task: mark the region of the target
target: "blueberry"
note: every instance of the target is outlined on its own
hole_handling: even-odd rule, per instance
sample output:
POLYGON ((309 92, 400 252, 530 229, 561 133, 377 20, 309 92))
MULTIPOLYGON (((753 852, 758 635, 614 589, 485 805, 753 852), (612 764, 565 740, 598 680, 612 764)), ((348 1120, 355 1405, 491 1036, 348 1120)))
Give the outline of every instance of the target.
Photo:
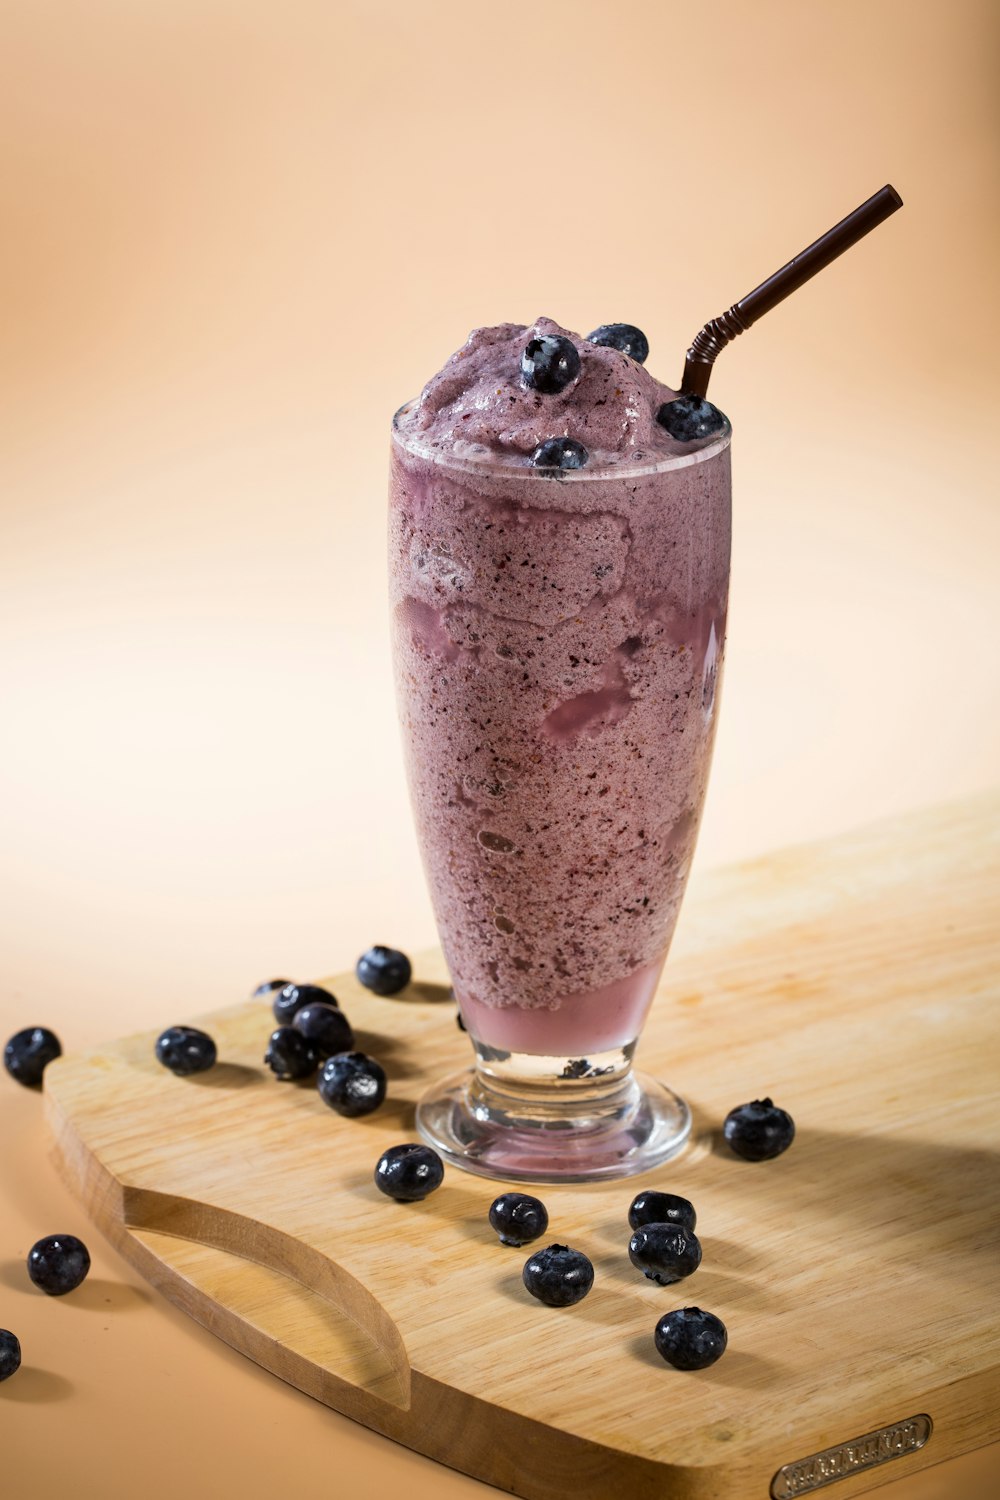
POLYGON ((416 1143, 405 1143, 388 1148, 378 1160, 374 1174, 374 1181, 379 1190, 398 1201, 420 1201, 440 1186, 444 1173, 444 1165, 439 1155, 429 1146, 416 1143))
POLYGON ((279 1080, 285 1081, 301 1079, 310 1076, 319 1065, 320 1055, 315 1045, 292 1026, 277 1027, 271 1034, 268 1047, 263 1060, 279 1080))
POLYGON ((21 1349, 17 1337, 7 1329, 0 1329, 0 1382, 4 1381, 17 1372, 21 1363, 21 1349))
POLYGON ((544 1205, 538 1198, 519 1192, 508 1192, 495 1199, 489 1210, 489 1221, 503 1245, 520 1246, 540 1237, 548 1229, 548 1214, 544 1205))
POLYGON ((748 1161, 760 1161, 774 1158, 784 1152, 792 1144, 795 1134, 795 1127, 791 1116, 784 1110, 774 1105, 770 1097, 741 1105, 730 1111, 725 1120, 723 1130, 724 1137, 735 1154, 748 1161))
POLYGON ((533 466, 544 469, 551 469, 555 471, 582 468, 588 461, 589 453, 584 445, 568 437, 557 437, 548 439, 538 445, 532 453, 530 461, 533 466))
POLYGON ((725 1351, 728 1340, 727 1329, 719 1317, 695 1307, 671 1310, 659 1319, 654 1330, 654 1340, 657 1351, 667 1363, 680 1370, 695 1370, 705 1368, 716 1362, 725 1351))
POLYGON ((554 1244, 533 1253, 525 1263, 522 1274, 523 1283, 530 1294, 549 1306, 568 1306, 579 1302, 590 1291, 594 1278, 594 1268, 588 1257, 582 1253, 560 1244, 554 1244))
POLYGON ((696 1234, 682 1225, 670 1223, 649 1223, 636 1228, 629 1242, 629 1256, 632 1263, 650 1279, 661 1285, 669 1285, 688 1276, 698 1269, 702 1258, 701 1246, 696 1234))
POLYGON ((263 982, 256 987, 252 994, 251 998, 256 999, 265 999, 270 998, 273 992, 284 987, 290 983, 288 979, 280 978, 263 982))
POLYGON ((214 1040, 206 1033, 196 1028, 187 1026, 173 1026, 161 1033, 155 1044, 155 1056, 160 1063, 178 1076, 187 1076, 205 1071, 213 1066, 217 1059, 217 1049, 214 1040))
POLYGON ((649 346, 646 336, 636 326, 625 323, 611 323, 597 328, 587 336, 587 341, 599 346, 611 347, 629 356, 640 365, 648 358, 649 346))
POLYGON ((324 1102, 341 1115, 351 1117, 366 1115, 378 1108, 385 1099, 387 1081, 385 1071, 376 1060, 361 1052, 343 1051, 328 1059, 322 1066, 318 1081, 318 1091, 324 1102))
POLYGON ((349 1051, 354 1045, 354 1035, 346 1016, 338 1007, 318 1002, 311 1002, 294 1013, 292 1026, 311 1042, 322 1058, 336 1053, 349 1051))
POLYGON ((633 1230, 650 1223, 660 1223, 675 1224, 692 1231, 696 1228, 696 1211, 690 1201, 680 1195, 654 1190, 646 1190, 637 1195, 629 1208, 628 1221, 633 1230))
POLYGON ((556 394, 565 388, 579 375, 581 364, 579 353, 571 340, 561 336, 543 335, 530 340, 522 353, 520 366, 527 385, 544 394, 556 394))
POLYGON ((460 1031, 467 1032, 467 1027, 462 1016, 460 1011, 456 1011, 456 1023, 460 1031))
POLYGON ((61 1043, 53 1032, 45 1027, 28 1027, 14 1034, 6 1044, 4 1052, 4 1064, 10 1075, 25 1086, 40 1084, 45 1067, 62 1053, 61 1043))
POLYGON ((57 1296, 71 1292, 83 1282, 90 1268, 90 1255, 82 1241, 70 1234, 57 1234, 42 1238, 32 1247, 27 1259, 28 1274, 32 1282, 48 1295, 57 1296))
POLYGON ((377 995, 387 997, 397 994, 409 984, 412 974, 411 964, 407 956, 400 951, 381 945, 375 945, 367 950, 357 961, 355 972, 360 983, 377 995))
POLYGON ((722 412, 706 399, 694 396, 682 396, 660 406, 656 414, 656 420, 675 439, 686 442, 706 438, 727 428, 728 420, 722 412))
POLYGON ((273 1000, 272 1008, 275 1019, 282 1025, 290 1024, 297 1012, 309 1004, 318 1003, 338 1007, 338 1001, 330 992, 317 985, 305 984, 300 985, 290 982, 284 984, 273 1000))

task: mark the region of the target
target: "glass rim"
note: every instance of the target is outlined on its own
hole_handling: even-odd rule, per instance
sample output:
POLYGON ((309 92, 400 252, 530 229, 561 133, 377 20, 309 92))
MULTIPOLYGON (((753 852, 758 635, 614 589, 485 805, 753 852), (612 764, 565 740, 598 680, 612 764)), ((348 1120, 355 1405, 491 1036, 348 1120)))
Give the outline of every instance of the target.
POLYGON ((567 469, 536 467, 524 462, 525 454, 511 454, 510 458, 499 458, 492 452, 481 457, 435 446, 400 430, 400 417, 415 407, 415 399, 400 405, 392 417, 392 439, 403 451, 444 468, 484 476, 516 475, 525 479, 550 481, 556 477, 560 483, 582 483, 639 477, 691 467, 712 458, 729 447, 732 439, 732 425, 726 417, 726 428, 718 437, 691 453, 668 455, 653 462, 641 461, 629 463, 625 459, 591 468, 567 469))

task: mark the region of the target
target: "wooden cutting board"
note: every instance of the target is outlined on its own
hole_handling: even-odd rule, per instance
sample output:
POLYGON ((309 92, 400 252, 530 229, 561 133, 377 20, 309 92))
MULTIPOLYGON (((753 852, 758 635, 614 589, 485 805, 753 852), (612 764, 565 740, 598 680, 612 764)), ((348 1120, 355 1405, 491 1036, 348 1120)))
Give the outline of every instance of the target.
POLYGON ((272 1023, 267 1002, 247 1001, 197 1018, 178 1007, 162 1024, 199 1023, 216 1036, 221 1061, 208 1075, 178 1080, 154 1062, 152 1031, 52 1064, 45 1074, 47 1112, 58 1160, 100 1229, 158 1289, 233 1346, 319 1400, 414 1449, 528 1499, 749 1500, 800 1494, 846 1473, 835 1493, 848 1497, 1000 1437, 997 1216, 1000 1103, 994 1023, 1000 975, 1000 796, 885 823, 825 844, 795 848, 702 879, 693 887, 638 1062, 687 1096, 695 1112, 694 1140, 684 1156, 637 1181, 541 1189, 551 1215, 548 1239, 584 1249, 597 1267, 593 1292, 574 1309, 548 1310, 524 1293, 519 1274, 527 1252, 500 1247, 485 1218, 498 1186, 449 1168, 442 1188, 420 1205, 393 1204, 374 1189, 371 1170, 384 1147, 414 1137, 413 1106, 427 1081, 462 1064, 469 1044, 456 1025, 440 953, 419 956, 415 983, 398 999, 376 999, 345 975, 330 981, 366 1049, 383 1060, 391 1082, 385 1107, 363 1121, 336 1117, 310 1085, 278 1084, 260 1062, 272 1023), (696 1276, 674 1289, 648 1283, 628 1264, 626 1210, 639 1184, 674 1189, 695 1201, 705 1258, 696 1276), (661 1363, 651 1333, 662 1311, 694 1303, 718 1313, 730 1329, 728 1353, 710 1370, 684 1375, 661 1363), (747 1164, 730 1155, 717 1133, 730 1106, 767 1093, 793 1114, 799 1131, 791 1151, 772 1163, 747 1164))

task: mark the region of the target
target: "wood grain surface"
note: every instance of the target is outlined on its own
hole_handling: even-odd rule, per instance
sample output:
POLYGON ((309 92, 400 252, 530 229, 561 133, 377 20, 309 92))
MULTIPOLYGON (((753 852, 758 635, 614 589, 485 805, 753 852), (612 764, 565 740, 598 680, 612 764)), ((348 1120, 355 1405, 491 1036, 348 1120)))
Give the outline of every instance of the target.
POLYGON ((574 1309, 545 1309, 522 1290, 523 1252, 499 1246, 485 1219, 497 1186, 454 1170, 424 1204, 396 1205, 375 1191, 371 1170, 385 1146, 414 1137, 413 1105, 427 1081, 461 1064, 469 1045, 456 1026, 440 954, 419 956, 413 985, 396 1000, 374 998, 347 975, 330 980, 365 1049, 382 1059, 390 1079, 387 1103, 367 1120, 344 1121, 325 1107, 312 1085, 277 1084, 260 1062, 271 1023, 268 1003, 254 1000, 205 1016, 164 1019, 205 1025, 218 1040, 220 1063, 200 1078, 176 1079, 156 1064, 151 1032, 51 1064, 45 1079, 46 1110, 57 1157, 93 1219, 154 1286, 235 1347, 319 1400, 432 1457, 532 1500, 604 1496, 626 1486, 635 1500, 763 1500, 779 1467, 922 1412, 934 1429, 924 1448, 846 1479, 838 1493, 855 1494, 1000 1438, 1000 1336, 997 1329, 997 1054, 991 1042, 1000 952, 1000 796, 881 824, 835 841, 780 852, 704 880, 641 1045, 638 1063, 684 1093, 695 1111, 694 1141, 683 1157, 640 1180, 688 1195, 697 1206, 704 1263, 679 1289, 653 1286, 628 1264, 626 1211, 639 1182, 545 1188, 551 1239, 584 1249, 596 1266, 594 1291, 574 1309), (663 1310, 696 1303, 721 1315, 731 1334, 726 1356, 708 1371, 680 1375, 653 1351, 652 1328, 663 1310), (799 1130, 792 1149, 773 1163, 737 1161, 718 1139, 722 1118, 735 1103, 768 1094, 792 1112, 799 1130))

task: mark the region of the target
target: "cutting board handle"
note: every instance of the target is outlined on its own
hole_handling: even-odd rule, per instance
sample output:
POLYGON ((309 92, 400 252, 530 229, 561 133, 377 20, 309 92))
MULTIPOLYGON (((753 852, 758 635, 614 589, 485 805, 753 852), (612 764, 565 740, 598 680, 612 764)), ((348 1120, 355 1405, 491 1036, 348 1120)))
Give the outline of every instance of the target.
POLYGON ((297 1386, 312 1366, 312 1386, 332 1379, 407 1410, 410 1402, 410 1365, 399 1330, 382 1305, 323 1250, 261 1221, 192 1199, 126 1185, 121 1198, 123 1225, 144 1263, 142 1270, 165 1294, 238 1349, 280 1375, 275 1356, 289 1364, 287 1375, 297 1386), (177 1270, 175 1245, 168 1261, 157 1254, 157 1241, 163 1236, 187 1241, 191 1248, 181 1276, 177 1270), (260 1269, 254 1286, 247 1286, 247 1261, 260 1269), (220 1307, 226 1309, 227 1326, 220 1326, 220 1307), (238 1305, 239 1287, 244 1300, 238 1305))

